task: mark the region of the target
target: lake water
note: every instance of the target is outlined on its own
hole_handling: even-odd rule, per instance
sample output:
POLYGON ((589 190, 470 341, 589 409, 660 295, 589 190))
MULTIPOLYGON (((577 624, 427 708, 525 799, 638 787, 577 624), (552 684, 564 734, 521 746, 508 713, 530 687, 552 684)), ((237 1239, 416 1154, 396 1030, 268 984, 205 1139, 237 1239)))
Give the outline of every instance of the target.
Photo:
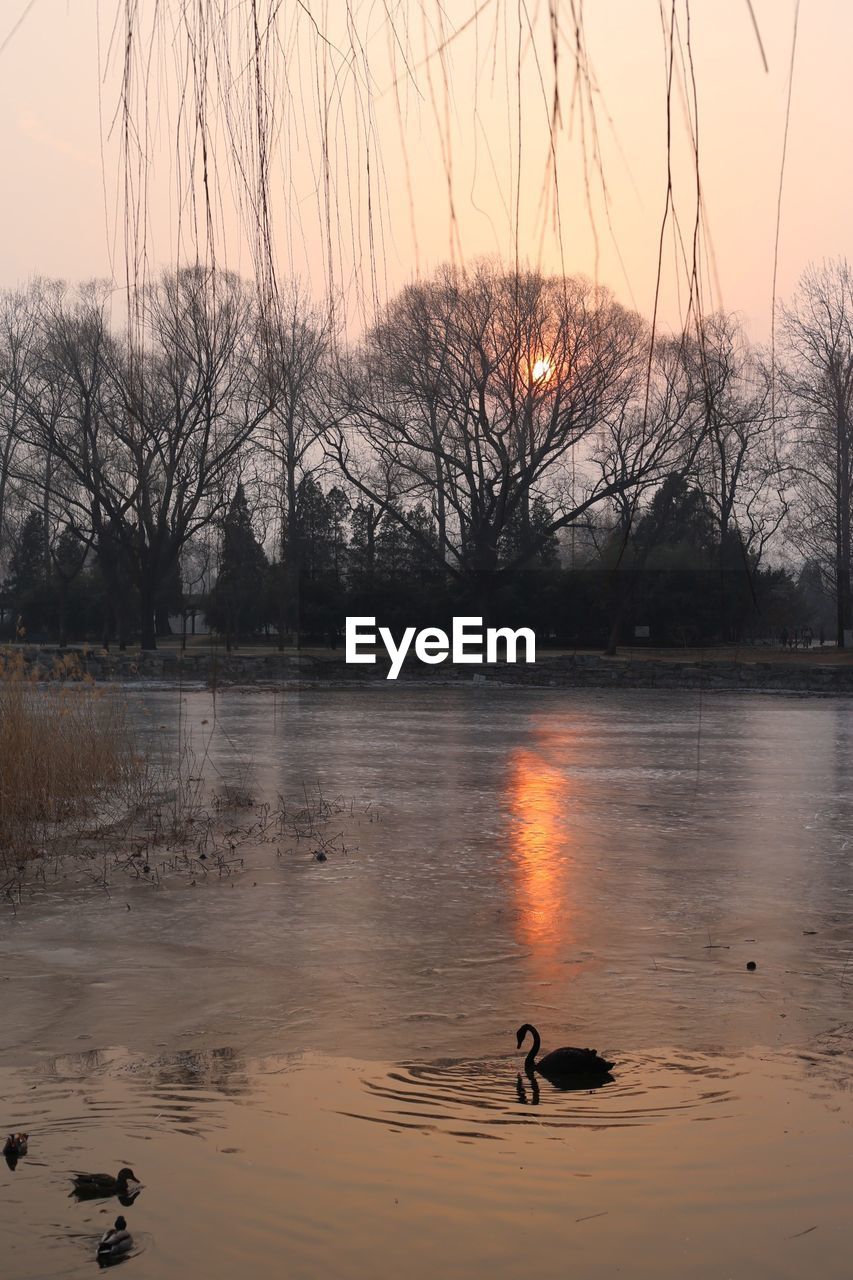
POLYGON ((145 1187, 126 1215, 138 1249, 123 1265, 140 1280, 257 1275, 365 1280, 369 1277, 613 1277, 779 1279, 815 1270, 828 1280, 849 1276, 853 1174, 853 701, 691 693, 408 689, 131 694, 150 737, 188 734, 213 789, 239 788, 271 808, 332 800, 329 822, 302 840, 269 827, 262 841, 243 838, 258 809, 235 812, 233 840, 243 868, 221 877, 212 866, 170 872, 162 849, 147 876, 57 880, 0 921, 0 1082, 4 1126, 30 1131, 30 1151, 13 1172, 0 1163, 0 1269, 5 1280, 38 1280, 91 1273, 96 1239, 119 1211, 118 1202, 69 1199, 69 1170, 134 1168, 145 1187), (544 1046, 593 1045, 615 1061, 614 1082, 594 1091, 560 1092, 542 1080, 537 1097, 521 1068, 514 1030, 528 1020, 540 1028, 544 1046))

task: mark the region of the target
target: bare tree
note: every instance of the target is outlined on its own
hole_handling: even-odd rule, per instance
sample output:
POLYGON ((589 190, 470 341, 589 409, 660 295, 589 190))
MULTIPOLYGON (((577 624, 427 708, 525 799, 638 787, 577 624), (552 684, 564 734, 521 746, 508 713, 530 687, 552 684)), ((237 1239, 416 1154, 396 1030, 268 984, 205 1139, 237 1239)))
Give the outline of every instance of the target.
POLYGON ((480 586, 485 599, 492 583, 530 560, 555 533, 581 519, 592 507, 658 477, 674 437, 670 423, 652 422, 641 404, 649 337, 641 320, 615 303, 607 292, 578 279, 547 278, 533 271, 510 272, 485 262, 470 276, 446 267, 426 283, 409 286, 387 309, 341 375, 341 426, 330 436, 330 449, 341 471, 368 501, 386 509, 417 539, 420 531, 408 513, 424 500, 433 512, 438 535, 433 552, 451 574, 480 586), (549 518, 531 523, 531 506, 539 498, 549 518), (389 506, 389 487, 398 493, 397 504, 389 506), (613 444, 621 430, 624 449, 613 444), (511 551, 506 535, 513 530, 511 551))
POLYGON ((235 481, 241 451, 268 413, 249 355, 257 325, 250 293, 234 275, 192 268, 166 275, 145 294, 145 350, 129 352, 108 330, 104 292, 92 289, 72 300, 61 299, 46 318, 43 389, 68 388, 59 416, 47 414, 43 396, 30 399, 30 414, 42 449, 52 454, 86 506, 93 539, 108 576, 118 581, 128 572, 139 591, 141 641, 144 648, 156 647, 156 613, 163 589, 176 572, 182 547, 222 510, 235 481))
POLYGON ((26 288, 3 292, 0 296, 0 562, 9 544, 8 503, 16 477, 21 481, 26 471, 26 459, 22 456, 26 451, 26 406, 39 373, 40 323, 45 287, 38 280, 26 288))
POLYGON ((716 313, 701 320, 696 337, 685 346, 685 357, 692 366, 693 382, 700 388, 702 417, 701 445, 696 456, 695 478, 716 525, 721 556, 724 560, 730 542, 735 538, 743 554, 759 558, 786 516, 785 471, 777 444, 778 417, 774 413, 770 371, 750 345, 736 316, 716 313))
POLYGON ((701 383, 697 380, 695 369, 685 357, 686 338, 660 337, 654 342, 641 377, 636 377, 627 388, 624 397, 598 430, 592 457, 600 476, 600 487, 608 491, 607 503, 616 513, 615 527, 624 542, 630 534, 639 505, 647 491, 654 488, 667 476, 686 473, 694 466, 702 445, 701 383))
POLYGON ((805 549, 830 562, 836 601, 837 644, 843 647, 851 627, 851 496, 853 492, 853 272, 845 259, 810 267, 804 274, 790 306, 782 308, 782 326, 788 348, 789 361, 784 376, 795 412, 794 460, 793 471, 803 511, 791 527, 805 549))
POLYGON ((643 379, 601 429, 594 457, 608 498, 594 513, 593 541, 604 563, 609 565, 609 603, 611 622, 607 653, 615 654, 623 621, 634 600, 640 573, 663 531, 677 486, 672 483, 675 478, 683 478, 694 469, 704 438, 701 382, 697 381, 695 365, 686 357, 688 337, 661 336, 651 345, 643 379), (639 546, 634 538, 639 513, 648 494, 661 488, 661 498, 645 513, 644 536, 639 546))
POLYGON ((307 482, 318 477, 326 464, 322 441, 330 423, 329 360, 333 334, 330 318, 313 306, 296 281, 288 289, 278 291, 275 298, 267 302, 259 328, 255 354, 260 394, 266 398, 268 412, 264 431, 257 442, 272 464, 271 482, 279 521, 279 548, 283 578, 279 595, 278 637, 282 646, 286 632, 299 631, 299 599, 302 501, 307 482))

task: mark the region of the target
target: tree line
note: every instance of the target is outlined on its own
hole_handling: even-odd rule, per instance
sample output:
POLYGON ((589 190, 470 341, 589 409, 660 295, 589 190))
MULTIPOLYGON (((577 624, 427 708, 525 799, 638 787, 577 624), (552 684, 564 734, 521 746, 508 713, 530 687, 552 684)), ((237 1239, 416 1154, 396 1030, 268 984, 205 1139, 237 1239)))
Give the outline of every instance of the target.
POLYGON ((373 614, 393 625, 438 623, 460 611, 535 628, 545 642, 616 645, 644 626, 658 643, 727 641, 811 623, 843 644, 851 628, 850 538, 853 425, 853 279, 846 261, 809 269, 779 318, 774 352, 751 345, 738 316, 702 315, 682 334, 663 336, 601 286, 486 261, 467 271, 447 267, 399 291, 359 341, 348 344, 297 284, 264 296, 233 273, 197 267, 164 273, 141 293, 126 329, 111 320, 113 294, 106 284, 73 288, 41 279, 0 295, 0 627, 7 637, 154 646, 178 618, 202 613, 230 645, 265 632, 279 641, 334 638, 348 613, 373 614))

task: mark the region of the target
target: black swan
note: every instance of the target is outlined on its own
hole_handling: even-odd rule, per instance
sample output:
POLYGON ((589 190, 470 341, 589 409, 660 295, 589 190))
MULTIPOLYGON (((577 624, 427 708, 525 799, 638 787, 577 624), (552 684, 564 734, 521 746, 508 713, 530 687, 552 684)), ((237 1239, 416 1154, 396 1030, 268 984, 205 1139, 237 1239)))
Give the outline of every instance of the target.
POLYGON ((128 1230, 126 1221, 123 1216, 118 1216, 113 1227, 106 1231, 99 1242, 97 1249, 97 1260, 103 1266, 121 1259, 133 1248, 133 1238, 128 1230))
POLYGON ((595 1049, 570 1047, 558 1048, 536 1061, 541 1044, 540 1036, 536 1028, 530 1024, 524 1024, 517 1031, 517 1042, 519 1050, 528 1032, 532 1035, 533 1043, 525 1059, 524 1068, 531 1080, 535 1071, 557 1086, 569 1087, 610 1082, 609 1073, 614 1064, 599 1056, 595 1049))

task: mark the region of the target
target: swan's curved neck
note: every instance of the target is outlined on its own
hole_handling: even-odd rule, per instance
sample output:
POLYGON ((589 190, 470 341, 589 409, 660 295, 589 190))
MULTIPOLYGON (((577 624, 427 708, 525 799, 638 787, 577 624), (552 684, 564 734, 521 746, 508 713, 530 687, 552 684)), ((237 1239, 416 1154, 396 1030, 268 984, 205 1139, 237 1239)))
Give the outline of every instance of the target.
POLYGON ((525 1059, 525 1069, 529 1074, 532 1073, 535 1067, 535 1058, 539 1051, 541 1044, 539 1033, 533 1025, 528 1025, 528 1032, 532 1035, 533 1041, 532 1045, 525 1059))

